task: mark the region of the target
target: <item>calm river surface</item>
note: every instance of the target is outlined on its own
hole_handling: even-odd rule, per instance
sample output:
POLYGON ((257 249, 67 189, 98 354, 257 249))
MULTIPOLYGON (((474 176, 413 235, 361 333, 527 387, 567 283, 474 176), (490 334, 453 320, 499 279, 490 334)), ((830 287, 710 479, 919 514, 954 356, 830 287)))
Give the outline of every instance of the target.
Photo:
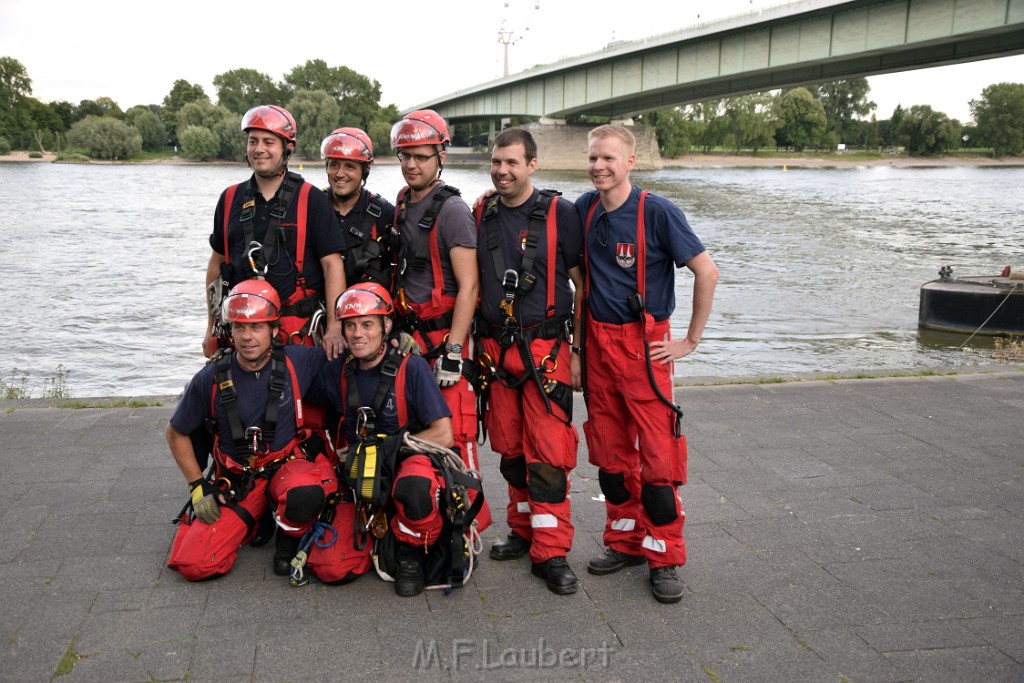
MULTIPOLYGON (((1007 264, 1023 269, 1024 168, 924 168, 862 167, 834 169, 675 169, 633 174, 634 182, 676 200, 718 264, 722 274, 711 320, 699 350, 676 365, 679 376, 730 377, 811 372, 843 372, 889 368, 921 368, 983 361, 983 356, 953 353, 965 337, 920 335, 917 328, 918 288, 948 263, 958 275, 995 273, 1007 264)), ((0 379, 9 385, 27 377, 27 389, 37 398, 61 365, 67 370, 66 387, 73 397, 175 395, 203 364, 199 341, 205 327, 203 284, 213 210, 221 189, 248 176, 243 166, 87 165, 0 163, 0 274, 7 312, 0 337, 5 352, 0 363, 0 379)), ((486 167, 447 167, 443 177, 471 200, 490 185, 486 167)), ((535 185, 560 189, 571 200, 591 187, 585 174, 537 172, 535 185)), ((377 165, 370 177, 369 188, 392 199, 403 183, 396 165, 377 165)), ((688 320, 692 279, 685 270, 678 279, 679 308, 673 325, 682 334, 688 320)), ((325 179, 320 162, 308 162, 299 172, 319 186, 325 179)))

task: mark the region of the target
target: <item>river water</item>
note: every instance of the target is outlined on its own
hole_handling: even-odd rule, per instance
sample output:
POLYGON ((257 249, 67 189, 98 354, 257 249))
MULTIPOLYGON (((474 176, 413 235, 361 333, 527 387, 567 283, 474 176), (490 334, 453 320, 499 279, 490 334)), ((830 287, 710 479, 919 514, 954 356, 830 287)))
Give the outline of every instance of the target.
MULTIPOLYGON (((915 369, 985 361, 985 354, 956 352, 965 337, 918 334, 917 321, 919 287, 948 263, 959 275, 995 273, 1007 264, 1024 269, 1024 244, 1019 222, 1024 213, 1024 168, 922 168, 860 167, 821 169, 671 169, 633 174, 634 182, 677 201, 722 271, 711 319, 698 351, 676 365, 679 376, 736 377, 814 372, 839 373, 892 368, 915 369)), ((38 398, 63 366, 65 388, 73 397, 175 395, 203 364, 199 341, 205 327, 203 288, 213 210, 221 189, 248 176, 245 167, 210 165, 84 165, 0 163, 0 270, 7 313, 0 337, 5 352, 0 363, 0 380, 11 386, 21 382, 38 398)), ((471 199, 490 186, 486 167, 448 166, 442 176, 471 199)), ((535 185, 560 189, 571 200, 591 187, 584 173, 536 172, 535 185)), ((369 187, 390 199, 403 184, 398 166, 379 164, 372 172, 369 187)), ((692 278, 684 269, 677 281, 679 305, 672 327, 681 335, 688 321, 692 278)), ((318 186, 325 182, 319 161, 297 169, 318 186)))

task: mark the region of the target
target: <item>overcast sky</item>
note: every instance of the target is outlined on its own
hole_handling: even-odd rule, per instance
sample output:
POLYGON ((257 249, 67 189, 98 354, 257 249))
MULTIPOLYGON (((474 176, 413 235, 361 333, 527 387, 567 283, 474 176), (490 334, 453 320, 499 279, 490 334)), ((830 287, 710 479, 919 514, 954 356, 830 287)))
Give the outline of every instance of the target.
MULTIPOLYGON (((0 54, 21 61, 32 81, 33 96, 43 101, 113 98, 124 110, 136 104, 161 103, 177 78, 201 85, 214 102, 213 76, 238 68, 253 68, 279 81, 294 67, 319 58, 331 66, 346 66, 382 84, 382 104, 396 103, 401 110, 502 76, 506 49, 498 36, 504 31, 510 73, 600 49, 613 40, 635 40, 713 20, 783 4, 774 0, 685 0, 669 4, 664 0, 589 0, 444 0, 420 4, 407 0, 378 0, 367 3, 252 1, 241 3, 189 0, 155 4, 133 1, 0 0, 0 54)), ((888 119, 896 105, 926 104, 964 122, 970 119, 968 104, 988 84, 1005 81, 1024 82, 1024 55, 967 64, 872 77, 870 98, 878 105, 876 116, 888 119)))

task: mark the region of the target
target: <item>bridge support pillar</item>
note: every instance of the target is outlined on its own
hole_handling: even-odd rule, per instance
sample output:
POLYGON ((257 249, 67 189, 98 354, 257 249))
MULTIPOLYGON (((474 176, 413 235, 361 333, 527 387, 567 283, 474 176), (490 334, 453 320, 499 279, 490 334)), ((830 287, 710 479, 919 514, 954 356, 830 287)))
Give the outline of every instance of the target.
MULTIPOLYGON (((539 122, 528 124, 524 127, 529 130, 537 142, 540 167, 551 170, 586 170, 588 163, 588 134, 596 125, 560 124, 546 123, 543 119, 539 122)), ((636 170, 657 170, 663 166, 654 129, 640 125, 634 125, 630 119, 629 123, 617 122, 627 126, 636 138, 636 170)))

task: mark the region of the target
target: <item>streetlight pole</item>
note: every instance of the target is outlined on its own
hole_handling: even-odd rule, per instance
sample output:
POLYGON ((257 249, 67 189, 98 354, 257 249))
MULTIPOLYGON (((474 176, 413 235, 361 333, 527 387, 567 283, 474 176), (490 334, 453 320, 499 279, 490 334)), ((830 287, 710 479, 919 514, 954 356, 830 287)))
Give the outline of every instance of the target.
POLYGON ((508 55, 509 45, 514 41, 512 40, 514 33, 511 31, 506 29, 503 21, 498 33, 498 42, 504 45, 504 68, 503 73, 504 77, 509 77, 509 64, 508 55))

